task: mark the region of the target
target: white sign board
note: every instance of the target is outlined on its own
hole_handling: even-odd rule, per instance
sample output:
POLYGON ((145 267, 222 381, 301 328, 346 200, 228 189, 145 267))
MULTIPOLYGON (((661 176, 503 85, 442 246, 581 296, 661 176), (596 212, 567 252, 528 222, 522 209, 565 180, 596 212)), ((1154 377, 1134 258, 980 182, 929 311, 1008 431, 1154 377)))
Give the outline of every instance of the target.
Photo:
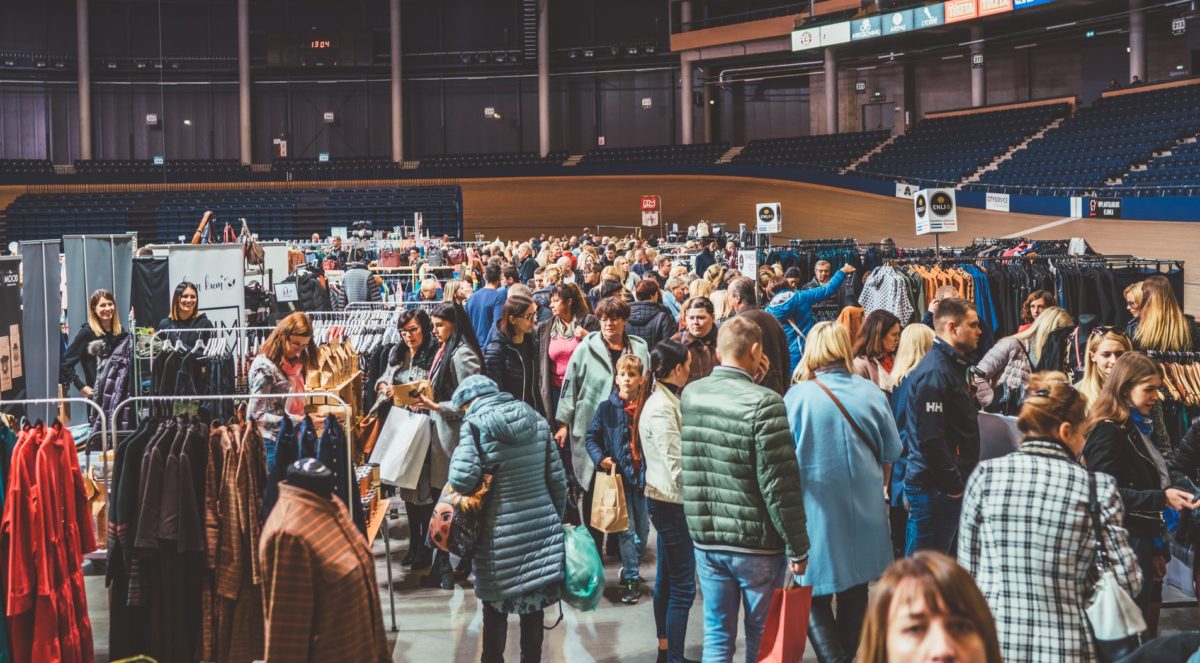
POLYGON ((917 235, 957 232, 957 209, 954 189, 924 189, 917 192, 913 200, 917 235))
POLYGON ((781 203, 757 203, 755 207, 756 233, 761 234, 768 234, 781 232, 781 203))
POLYGON ((642 222, 642 226, 651 227, 657 227, 660 223, 660 211, 642 211, 641 214, 642 222))
POLYGON ((198 311, 205 313, 215 326, 222 328, 242 326, 245 306, 243 248, 241 243, 228 244, 171 246, 168 256, 169 283, 177 284, 185 280, 196 284, 198 291, 198 311))
POLYGON ((739 269, 743 276, 747 276, 752 279, 756 279, 758 270, 757 261, 757 253, 753 250, 740 250, 738 253, 739 265, 739 269))
POLYGON ((986 209, 993 211, 1010 212, 1010 196, 1006 193, 992 193, 986 193, 986 209))
POLYGON ((912 199, 918 188, 912 184, 896 181, 896 191, 895 195, 897 198, 912 199))
POLYGON ((296 283, 278 283, 274 288, 277 301, 282 303, 298 301, 298 293, 296 283))

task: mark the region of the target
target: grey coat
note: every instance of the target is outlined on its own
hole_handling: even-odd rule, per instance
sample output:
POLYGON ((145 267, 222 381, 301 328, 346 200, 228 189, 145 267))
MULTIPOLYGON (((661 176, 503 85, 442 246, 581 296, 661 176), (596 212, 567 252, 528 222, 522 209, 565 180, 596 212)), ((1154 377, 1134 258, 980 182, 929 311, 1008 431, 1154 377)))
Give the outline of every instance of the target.
POLYGON ((461 493, 472 492, 480 485, 485 467, 494 468, 493 480, 486 500, 474 563, 476 596, 481 600, 494 603, 545 590, 562 582, 565 555, 561 519, 565 510, 566 480, 560 457, 545 420, 531 407, 503 392, 479 397, 467 408, 461 443, 453 453, 448 482, 461 493), (478 449, 473 439, 479 437, 478 449))
MULTIPOLYGON (((439 409, 430 412, 434 425, 435 436, 431 442, 430 477, 431 485, 441 488, 447 482, 450 461, 459 443, 463 414, 452 406, 450 400, 439 402, 439 409)), ((450 358, 453 381, 449 394, 466 378, 481 373, 481 360, 476 352, 467 344, 460 344, 450 358)))

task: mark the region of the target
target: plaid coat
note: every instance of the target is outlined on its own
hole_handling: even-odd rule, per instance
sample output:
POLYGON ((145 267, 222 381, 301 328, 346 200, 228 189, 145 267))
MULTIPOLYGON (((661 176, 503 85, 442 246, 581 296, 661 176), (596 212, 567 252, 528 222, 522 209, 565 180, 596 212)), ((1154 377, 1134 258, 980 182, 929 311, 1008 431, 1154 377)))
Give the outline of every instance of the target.
MULTIPOLYGON (((1097 549, 1089 515, 1088 470, 1074 462, 1066 450, 1055 442, 1025 441, 1016 453, 981 463, 968 481, 960 523, 959 563, 971 573, 987 601, 995 619, 1004 660, 1029 663, 1097 660, 1084 609, 1096 577, 1097 549)), ((1123 507, 1113 478, 1096 472, 1097 493, 1110 561, 1120 585, 1135 596, 1142 585, 1141 572, 1122 523, 1123 507)))

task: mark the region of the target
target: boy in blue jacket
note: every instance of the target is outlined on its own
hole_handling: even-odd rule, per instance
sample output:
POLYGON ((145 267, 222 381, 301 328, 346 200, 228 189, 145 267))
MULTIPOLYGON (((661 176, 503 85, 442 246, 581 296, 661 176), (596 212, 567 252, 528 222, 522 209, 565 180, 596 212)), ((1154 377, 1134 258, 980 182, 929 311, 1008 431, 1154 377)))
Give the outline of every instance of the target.
POLYGON ((619 357, 615 367, 615 388, 609 398, 598 406, 586 436, 586 449, 598 472, 608 472, 614 465, 622 480, 627 506, 629 524, 627 530, 619 534, 622 568, 621 577, 623 585, 621 599, 624 604, 637 604, 640 593, 639 562, 645 551, 649 522, 645 495, 645 464, 636 430, 637 417, 642 399, 645 366, 640 358, 632 354, 619 357))

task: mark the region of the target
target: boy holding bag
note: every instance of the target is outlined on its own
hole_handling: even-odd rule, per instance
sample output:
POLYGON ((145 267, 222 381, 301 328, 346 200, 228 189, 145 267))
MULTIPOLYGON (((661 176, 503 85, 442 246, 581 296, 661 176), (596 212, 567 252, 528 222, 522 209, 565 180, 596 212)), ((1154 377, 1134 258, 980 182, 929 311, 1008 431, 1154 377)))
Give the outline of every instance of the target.
POLYGON ((628 354, 620 357, 615 366, 615 388, 609 398, 598 406, 586 435, 586 449, 598 472, 616 471, 622 480, 628 516, 628 528, 619 534, 622 563, 621 577, 623 585, 621 599, 624 604, 637 604, 640 593, 639 562, 645 551, 649 525, 645 494, 645 465, 636 426, 642 399, 645 365, 637 355, 628 354))

